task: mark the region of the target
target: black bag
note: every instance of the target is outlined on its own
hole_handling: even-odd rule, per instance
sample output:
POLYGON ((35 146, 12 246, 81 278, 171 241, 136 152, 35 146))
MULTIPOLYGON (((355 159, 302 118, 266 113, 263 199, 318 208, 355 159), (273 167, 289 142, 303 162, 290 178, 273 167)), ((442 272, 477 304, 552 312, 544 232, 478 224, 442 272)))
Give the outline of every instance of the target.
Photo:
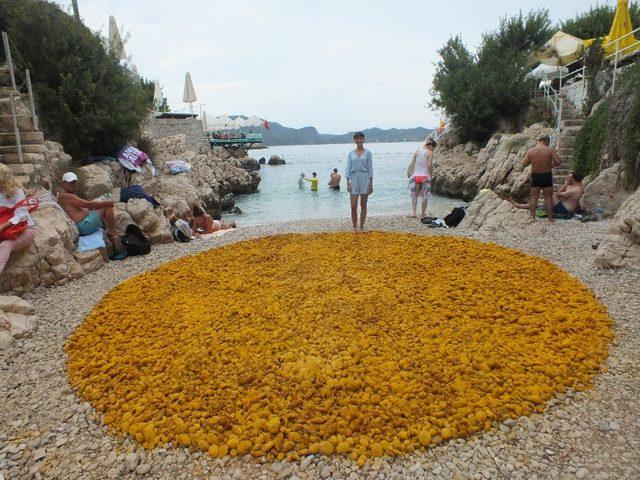
POLYGON ((448 215, 444 217, 444 221, 448 227, 455 227, 459 225, 463 219, 465 215, 465 207, 455 207, 448 215))
POLYGON ((138 226, 134 224, 128 224, 124 233, 121 237, 122 244, 125 248, 128 256, 145 255, 151 252, 151 247, 149 241, 138 226))

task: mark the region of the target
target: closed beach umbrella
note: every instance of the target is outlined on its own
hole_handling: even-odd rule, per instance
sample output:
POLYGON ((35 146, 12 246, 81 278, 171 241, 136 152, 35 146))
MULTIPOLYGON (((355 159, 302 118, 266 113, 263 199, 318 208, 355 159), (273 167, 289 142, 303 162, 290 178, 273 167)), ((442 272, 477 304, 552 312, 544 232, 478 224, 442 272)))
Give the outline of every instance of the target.
POLYGON ((192 104, 197 100, 190 73, 187 71, 185 78, 185 82, 183 96, 183 102, 190 104, 191 113, 193 113, 193 108, 192 104))
POLYGON ((154 105, 157 111, 164 102, 164 96, 162 90, 162 88, 159 82, 160 81, 156 79, 153 83, 154 85, 154 105))
POLYGON ((183 96, 183 102, 191 104, 197 100, 190 73, 187 71, 185 78, 185 82, 183 96))
POLYGON ((202 123, 202 127, 204 132, 208 131, 208 125, 206 112, 203 109, 201 121, 202 123))
POLYGON ((115 53, 116 57, 120 60, 125 60, 127 57, 124 48, 124 44, 120 36, 115 19, 112 14, 109 18, 109 45, 111 50, 115 53))
POLYGON ((629 35, 633 30, 628 4, 628 0, 618 0, 616 11, 610 32, 604 43, 617 42, 606 49, 608 54, 615 53, 617 44, 619 51, 626 55, 640 49, 640 45, 634 35, 629 35))

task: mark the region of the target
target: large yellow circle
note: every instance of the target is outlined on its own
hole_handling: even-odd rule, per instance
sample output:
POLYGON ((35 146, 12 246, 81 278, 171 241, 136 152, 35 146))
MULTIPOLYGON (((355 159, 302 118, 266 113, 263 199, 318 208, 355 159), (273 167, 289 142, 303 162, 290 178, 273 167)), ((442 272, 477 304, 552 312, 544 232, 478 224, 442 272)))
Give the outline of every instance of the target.
POLYGON ((490 422, 542 410, 545 400, 569 388, 586 388, 606 356, 612 336, 606 310, 583 284, 547 261, 492 244, 451 237, 420 237, 408 234, 374 232, 367 234, 344 233, 276 236, 234 244, 174 261, 125 281, 104 297, 67 343, 69 377, 79 394, 103 413, 104 422, 118 432, 129 434, 149 449, 168 442, 203 449, 214 455, 248 455, 295 459, 308 453, 346 454, 362 463, 370 456, 401 454, 455 437, 463 437, 492 427, 490 422))

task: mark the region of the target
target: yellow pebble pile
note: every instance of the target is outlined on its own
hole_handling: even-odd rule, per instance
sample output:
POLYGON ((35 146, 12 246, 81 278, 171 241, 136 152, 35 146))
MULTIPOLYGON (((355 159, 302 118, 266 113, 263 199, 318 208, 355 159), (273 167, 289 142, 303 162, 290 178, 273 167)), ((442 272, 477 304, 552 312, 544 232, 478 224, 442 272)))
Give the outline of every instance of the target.
POLYGON ((81 396, 103 414, 103 422, 115 431, 132 436, 147 449, 168 443, 208 451, 213 457, 243 455, 294 460, 311 453, 345 454, 362 465, 369 457, 400 454, 491 428, 492 421, 543 411, 545 400, 569 387, 586 389, 607 353, 612 338, 610 317, 584 285, 549 262, 499 246, 466 239, 374 232, 275 236, 239 243, 180 259, 125 281, 104 297, 67 342, 69 378, 81 396))

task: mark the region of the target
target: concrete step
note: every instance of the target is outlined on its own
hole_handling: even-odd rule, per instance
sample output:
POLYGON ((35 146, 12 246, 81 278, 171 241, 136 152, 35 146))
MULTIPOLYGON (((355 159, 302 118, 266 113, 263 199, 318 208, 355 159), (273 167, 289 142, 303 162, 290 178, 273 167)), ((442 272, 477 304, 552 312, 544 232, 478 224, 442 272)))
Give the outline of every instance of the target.
POLYGON ((0 86, 0 98, 2 98, 9 97, 12 93, 18 95, 21 93, 15 89, 8 83, 9 84, 0 86))
POLYGON ((563 149, 565 148, 569 149, 569 148, 573 149, 575 142, 576 137, 574 136, 561 136, 560 142, 559 144, 559 148, 563 149))
POLYGON ((558 153, 561 159, 564 157, 572 157, 573 155, 573 148, 560 148, 558 151, 558 153))
MULTIPOLYGON (((36 164, 41 164, 45 163, 45 157, 43 154, 33 153, 23 153, 23 163, 36 164)), ((0 162, 7 164, 20 164, 19 153, 8 153, 0 155, 0 162)))
POLYGON ((568 126, 561 130, 561 135, 565 136, 575 136, 580 131, 582 127, 578 126, 568 126))
POLYGON ((585 124, 585 119, 581 118, 566 118, 566 119, 562 121, 562 128, 571 127, 581 127, 585 124))
MULTIPOLYGON (((24 98, 19 98, 19 97, 15 99, 15 103, 16 113, 19 115, 30 115, 30 110, 26 103, 24 98)), ((12 111, 10 97, 0 98, 0 115, 11 115, 12 111)))
MULTIPOLYGON (((35 144, 31 145, 27 144, 28 145, 21 145, 23 153, 33 153, 44 154, 48 151, 44 144, 35 144)), ((18 147, 15 145, 11 146, 0 146, 0 155, 5 154, 18 153, 18 147)))
MULTIPOLYGON (((22 132, 31 132, 35 131, 35 129, 31 115, 17 115, 18 128, 22 134, 22 132)), ((0 132, 4 132, 8 133, 14 131, 14 126, 13 119, 12 115, 0 115, 0 132)))
POLYGON ((3 66, 0 66, 0 86, 7 86, 11 84, 10 79, 8 67, 5 66, 5 65, 1 65, 3 66))
MULTIPOLYGON (((37 132, 20 132, 20 137, 22 145, 44 145, 44 136, 43 132, 39 131, 37 132)), ((0 146, 16 146, 16 141, 15 136, 12 129, 11 132, 4 133, 0 131, 0 146)))

